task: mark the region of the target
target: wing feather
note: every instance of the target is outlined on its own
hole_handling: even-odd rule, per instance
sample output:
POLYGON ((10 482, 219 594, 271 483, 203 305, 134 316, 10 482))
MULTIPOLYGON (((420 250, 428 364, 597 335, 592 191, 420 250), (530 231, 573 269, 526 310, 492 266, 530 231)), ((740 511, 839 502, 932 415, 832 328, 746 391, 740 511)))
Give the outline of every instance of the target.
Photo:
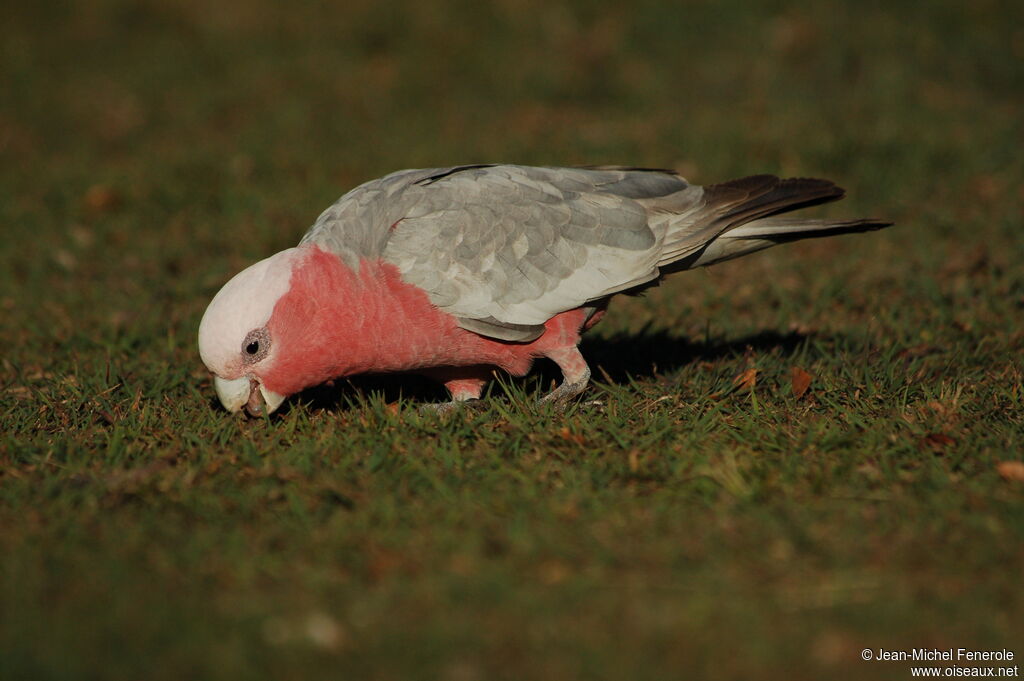
POLYGON ((459 318, 464 328, 509 340, 521 340, 526 335, 539 334, 548 318, 619 290, 656 278, 660 236, 650 227, 648 210, 637 200, 688 186, 677 176, 637 171, 534 168, 514 166, 474 166, 451 172, 436 172, 404 193, 416 195, 416 209, 402 217, 384 247, 381 257, 397 266, 406 280, 426 290, 433 302, 459 318), (459 267, 445 267, 454 260, 459 267))
POLYGON ((355 269, 365 259, 389 261, 399 269, 406 281, 425 290, 434 304, 457 317, 463 329, 509 341, 530 341, 543 333, 545 322, 559 313, 652 282, 665 273, 709 264, 783 241, 825 234, 875 229, 888 223, 870 220, 829 222, 779 220, 771 216, 842 197, 842 190, 828 181, 804 178, 782 180, 763 174, 701 188, 669 172, 627 168, 543 168, 503 165, 470 165, 402 171, 357 187, 325 210, 302 240, 333 251, 355 269))
MULTIPOLYGON (((670 172, 623 168, 541 168, 493 165, 472 165, 403 171, 367 183, 346 194, 321 215, 302 241, 335 251, 353 268, 365 259, 382 259, 398 267, 406 281, 424 289, 434 304, 458 317, 464 329, 512 341, 530 340, 543 332, 543 324, 556 314, 657 279, 666 238, 674 239, 673 250, 691 251, 695 229, 687 229, 687 238, 679 237, 680 215, 691 211, 696 225, 704 209, 702 190, 670 172)), ((724 188, 718 191, 723 200, 751 194, 752 188, 724 188)))

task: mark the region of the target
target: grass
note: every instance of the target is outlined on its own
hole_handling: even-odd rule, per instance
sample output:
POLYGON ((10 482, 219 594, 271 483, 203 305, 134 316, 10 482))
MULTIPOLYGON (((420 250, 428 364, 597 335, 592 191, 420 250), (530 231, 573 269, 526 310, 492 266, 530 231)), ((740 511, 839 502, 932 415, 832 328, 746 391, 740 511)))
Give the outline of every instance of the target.
POLYGON ((1024 279, 1021 10, 1019 3, 723 2, 669 8, 662 3, 307 3, 90 0, 78 3, 52 1, 11 6, 0 24, 0 160, 0 391, 0 679, 730 679, 905 679, 910 664, 860 661, 862 648, 1023 648, 1024 483, 999 462, 1021 460, 1024 279), (851 193, 827 214, 893 218, 899 226, 885 232, 789 246, 674 278, 641 299, 619 299, 582 346, 600 377, 583 402, 564 417, 533 405, 554 372, 493 384, 487 409, 443 419, 418 414, 416 403, 439 395, 418 381, 386 376, 308 392, 270 419, 246 421, 219 411, 194 343, 199 317, 221 283, 252 261, 294 244, 321 209, 354 184, 398 168, 492 160, 555 164, 615 163, 678 167, 694 181, 711 182, 757 172, 829 177, 851 193), (794 394, 793 366, 813 376, 806 394, 794 394))

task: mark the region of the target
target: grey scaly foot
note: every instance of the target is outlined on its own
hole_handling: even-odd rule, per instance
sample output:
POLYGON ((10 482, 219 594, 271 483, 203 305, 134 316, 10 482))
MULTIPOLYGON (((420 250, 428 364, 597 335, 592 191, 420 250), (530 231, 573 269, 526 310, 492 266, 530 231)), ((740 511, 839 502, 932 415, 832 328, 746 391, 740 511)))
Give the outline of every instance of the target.
POLYGON ((580 395, 587 388, 591 374, 589 368, 585 368, 583 374, 576 379, 573 383, 566 380, 553 390, 539 399, 537 403, 544 404, 551 404, 560 410, 564 410, 574 398, 580 395))
POLYGON ((434 413, 440 415, 445 415, 453 413, 460 410, 481 410, 486 406, 483 400, 475 399, 467 400, 455 400, 447 402, 437 403, 430 403, 422 405, 418 408, 421 414, 425 414, 434 413))
POLYGON ((486 380, 491 376, 491 368, 483 366, 473 366, 469 367, 438 367, 425 370, 421 372, 432 379, 443 383, 452 397, 452 401, 433 404, 425 404, 420 407, 420 413, 450 414, 458 410, 473 409, 483 409, 487 405, 480 399, 486 380))

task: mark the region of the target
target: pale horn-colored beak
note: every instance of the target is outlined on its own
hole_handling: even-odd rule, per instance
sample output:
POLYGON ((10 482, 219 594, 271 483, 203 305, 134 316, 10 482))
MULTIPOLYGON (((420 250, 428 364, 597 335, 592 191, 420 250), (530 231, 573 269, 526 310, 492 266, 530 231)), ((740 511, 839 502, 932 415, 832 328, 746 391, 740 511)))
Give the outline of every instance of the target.
POLYGON ((284 400, 285 396, 266 389, 259 381, 248 376, 243 376, 236 379, 228 380, 215 375, 214 380, 215 389, 222 405, 231 413, 236 413, 244 407, 248 415, 257 417, 262 416, 264 412, 268 415, 274 412, 284 400))

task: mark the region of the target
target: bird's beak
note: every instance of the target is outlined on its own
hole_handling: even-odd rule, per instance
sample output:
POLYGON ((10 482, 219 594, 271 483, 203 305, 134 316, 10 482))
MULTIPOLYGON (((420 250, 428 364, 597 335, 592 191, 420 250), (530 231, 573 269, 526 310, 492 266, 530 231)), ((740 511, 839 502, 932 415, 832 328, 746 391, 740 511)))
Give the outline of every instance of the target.
POLYGON ((264 412, 268 415, 276 410, 284 400, 285 396, 269 390, 259 381, 247 375, 231 380, 225 379, 215 375, 214 380, 215 389, 222 404, 229 412, 236 413, 244 407, 249 416, 262 416, 264 412))

